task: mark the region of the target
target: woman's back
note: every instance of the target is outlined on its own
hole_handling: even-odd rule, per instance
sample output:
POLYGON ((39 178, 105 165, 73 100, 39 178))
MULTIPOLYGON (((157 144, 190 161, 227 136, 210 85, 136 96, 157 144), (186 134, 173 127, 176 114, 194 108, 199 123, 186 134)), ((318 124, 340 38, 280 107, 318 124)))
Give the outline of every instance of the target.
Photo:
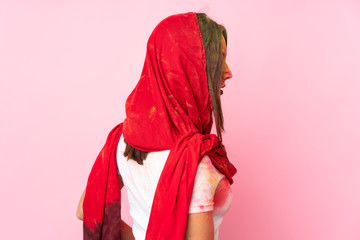
MULTIPOLYGON (((126 187, 130 209, 130 214, 133 219, 133 233, 136 239, 145 239, 146 230, 148 223, 155 191, 163 168, 170 151, 168 150, 149 153, 142 166, 133 160, 128 160, 123 155, 125 148, 124 138, 121 136, 118 146, 117 155, 117 163, 119 172, 122 177, 125 188, 126 187)), ((205 156, 199 164, 196 175, 195 180, 192 198, 190 204, 189 213, 198 213, 202 212, 213 211, 214 231, 215 240, 217 239, 219 226, 225 214, 229 209, 232 197, 231 190, 229 183, 225 176, 216 170, 212 164, 208 156, 205 156)))

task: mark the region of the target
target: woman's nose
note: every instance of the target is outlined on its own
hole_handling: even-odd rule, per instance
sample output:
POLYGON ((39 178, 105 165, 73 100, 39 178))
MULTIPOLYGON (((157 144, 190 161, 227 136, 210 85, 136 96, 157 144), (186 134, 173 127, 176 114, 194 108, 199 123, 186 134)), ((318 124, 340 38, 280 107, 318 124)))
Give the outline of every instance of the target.
POLYGON ((232 78, 232 76, 233 76, 231 71, 227 64, 225 62, 226 66, 225 64, 225 69, 223 77, 225 80, 232 78))

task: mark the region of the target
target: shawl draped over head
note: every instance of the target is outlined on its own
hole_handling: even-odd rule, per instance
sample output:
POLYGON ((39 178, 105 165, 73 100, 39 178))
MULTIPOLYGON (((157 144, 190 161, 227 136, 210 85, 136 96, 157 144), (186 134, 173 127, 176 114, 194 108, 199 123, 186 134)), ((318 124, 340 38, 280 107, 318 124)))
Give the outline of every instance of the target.
POLYGON ((207 154, 215 167, 232 183, 232 177, 236 172, 236 168, 227 160, 225 149, 219 141, 217 136, 210 133, 212 125, 212 103, 207 84, 205 52, 197 19, 196 13, 191 13, 179 14, 168 17, 158 24, 148 40, 146 57, 140 80, 126 101, 126 119, 110 132, 103 148, 96 159, 88 179, 83 207, 84 213, 84 239, 120 239, 120 187, 116 162, 116 154, 118 141, 122 133, 131 146, 143 151, 152 152, 170 149, 170 153, 161 174, 154 197, 146 235, 146 240, 181 240, 185 237, 188 213, 198 163, 207 154))

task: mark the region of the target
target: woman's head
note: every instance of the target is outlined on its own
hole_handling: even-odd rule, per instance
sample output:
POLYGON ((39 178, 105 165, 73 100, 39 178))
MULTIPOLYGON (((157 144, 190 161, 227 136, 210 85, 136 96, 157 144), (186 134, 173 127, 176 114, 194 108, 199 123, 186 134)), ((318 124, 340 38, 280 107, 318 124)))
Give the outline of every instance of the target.
POLYGON ((124 137, 131 146, 138 150, 147 151, 170 149, 179 138, 199 133, 204 134, 210 133, 212 124, 212 110, 214 114, 217 132, 220 142, 223 129, 223 121, 220 98, 221 87, 229 76, 224 73, 229 71, 225 63, 227 34, 225 28, 208 18, 205 14, 186 13, 171 16, 160 22, 154 30, 148 40, 146 57, 141 77, 137 85, 126 101, 126 113, 127 117, 124 122, 124 137))

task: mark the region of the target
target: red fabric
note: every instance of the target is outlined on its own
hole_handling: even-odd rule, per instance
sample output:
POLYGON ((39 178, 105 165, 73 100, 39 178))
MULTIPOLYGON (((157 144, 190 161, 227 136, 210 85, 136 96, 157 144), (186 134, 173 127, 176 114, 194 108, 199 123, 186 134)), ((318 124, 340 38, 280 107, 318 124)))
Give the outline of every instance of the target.
MULTIPOLYGON (((153 203, 146 235, 146 239, 150 240, 157 239, 184 239, 190 202, 198 163, 204 155, 208 155, 215 167, 227 177, 232 184, 232 176, 236 173, 236 169, 227 159, 226 154, 222 150, 216 135, 210 134, 212 123, 212 108, 211 99, 207 85, 205 52, 195 12, 170 16, 157 25, 148 41, 146 57, 141 77, 137 85, 126 101, 126 118, 123 124, 123 136, 134 147, 140 150, 151 152, 170 149, 170 153, 159 180, 153 203)), ((103 150, 106 159, 99 160, 100 164, 95 163, 88 181, 87 191, 91 191, 91 195, 97 199, 91 205, 87 192, 84 202, 84 226, 94 230, 98 226, 105 227, 105 222, 101 219, 104 215, 102 209, 118 202, 118 195, 111 193, 115 191, 121 192, 112 181, 116 179, 109 176, 115 173, 112 166, 116 161, 116 148, 122 125, 118 125, 110 134, 103 150), (85 218, 86 213, 97 217, 85 218), (101 182, 96 182, 92 179, 101 178, 101 182), (110 189, 111 194, 102 189, 110 189), (85 209, 85 201, 87 206, 91 211, 85 209), (97 187, 105 183, 105 187, 97 187), (98 171, 98 167, 104 170, 98 171)))
POLYGON ((114 128, 108 135, 106 142, 95 161, 89 176, 86 188, 86 192, 83 204, 83 238, 87 240, 97 240, 101 239, 105 240, 120 239, 120 226, 121 218, 120 214, 121 194, 116 159, 116 155, 118 142, 122 133, 122 123, 114 128))

